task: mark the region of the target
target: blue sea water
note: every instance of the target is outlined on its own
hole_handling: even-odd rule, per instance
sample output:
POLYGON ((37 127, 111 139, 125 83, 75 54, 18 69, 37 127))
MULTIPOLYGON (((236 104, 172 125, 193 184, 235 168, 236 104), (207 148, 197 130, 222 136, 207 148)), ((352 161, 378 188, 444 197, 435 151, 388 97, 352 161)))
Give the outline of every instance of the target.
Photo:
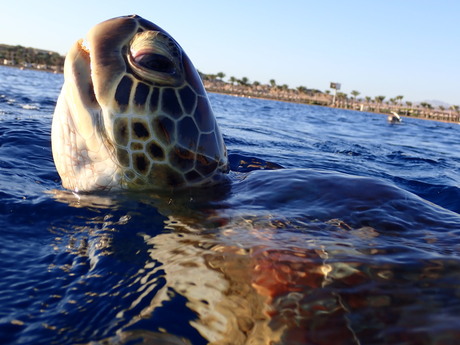
POLYGON ((233 164, 250 156, 284 166, 278 170, 230 171, 230 184, 212 189, 167 195, 147 193, 107 195, 75 195, 63 189, 53 163, 50 145, 50 127, 55 104, 63 79, 62 75, 0 67, 0 344, 457 344, 460 338, 460 125, 406 118, 398 125, 387 124, 385 116, 347 110, 209 94, 233 164))

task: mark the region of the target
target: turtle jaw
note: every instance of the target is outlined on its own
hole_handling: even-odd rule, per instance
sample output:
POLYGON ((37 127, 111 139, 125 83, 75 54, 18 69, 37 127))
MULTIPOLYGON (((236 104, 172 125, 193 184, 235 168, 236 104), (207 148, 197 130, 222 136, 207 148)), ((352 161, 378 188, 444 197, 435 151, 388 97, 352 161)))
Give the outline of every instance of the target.
POLYGON ((64 187, 74 191, 108 190, 120 184, 117 174, 117 167, 114 163, 113 158, 114 148, 107 139, 102 122, 102 110, 96 98, 94 91, 90 64, 91 60, 90 52, 85 45, 83 40, 79 40, 72 46, 67 55, 64 68, 64 83, 53 115, 52 132, 52 148, 54 161, 64 187))
POLYGON ((82 100, 83 105, 87 108, 100 108, 95 96, 90 65, 91 58, 89 49, 85 45, 84 40, 82 38, 76 42, 67 55, 64 70, 64 74, 66 78, 70 79, 75 86, 75 90, 79 93, 78 98, 82 100))

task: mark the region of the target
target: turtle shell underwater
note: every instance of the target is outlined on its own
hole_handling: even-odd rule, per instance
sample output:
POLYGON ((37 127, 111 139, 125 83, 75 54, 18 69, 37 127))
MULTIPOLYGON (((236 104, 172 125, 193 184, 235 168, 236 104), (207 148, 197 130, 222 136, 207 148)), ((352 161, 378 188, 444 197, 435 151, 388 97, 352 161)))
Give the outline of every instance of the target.
POLYGON ((179 188, 208 185, 218 182, 228 170, 228 159, 224 142, 199 75, 188 57, 176 41, 160 27, 138 16, 134 15, 111 19, 96 25, 89 33, 86 40, 80 40, 73 45, 66 58, 64 70, 64 84, 54 113, 52 129, 52 146, 54 161, 64 187, 74 191, 107 191, 117 189, 158 189, 179 188))

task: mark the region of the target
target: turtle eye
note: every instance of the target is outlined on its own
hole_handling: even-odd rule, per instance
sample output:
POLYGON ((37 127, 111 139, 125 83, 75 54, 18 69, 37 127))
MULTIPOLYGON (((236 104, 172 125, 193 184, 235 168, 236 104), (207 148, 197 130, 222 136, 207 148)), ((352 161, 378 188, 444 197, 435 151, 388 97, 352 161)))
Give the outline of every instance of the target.
POLYGON ((169 74, 174 75, 176 71, 175 65, 169 58, 165 56, 160 54, 151 53, 141 54, 135 57, 133 61, 141 67, 152 70, 157 72, 169 74))
POLYGON ((136 77, 141 80, 159 85, 179 85, 183 83, 184 79, 184 74, 181 48, 171 37, 164 33, 157 31, 142 31, 134 35, 126 50, 127 54, 127 61, 136 77))

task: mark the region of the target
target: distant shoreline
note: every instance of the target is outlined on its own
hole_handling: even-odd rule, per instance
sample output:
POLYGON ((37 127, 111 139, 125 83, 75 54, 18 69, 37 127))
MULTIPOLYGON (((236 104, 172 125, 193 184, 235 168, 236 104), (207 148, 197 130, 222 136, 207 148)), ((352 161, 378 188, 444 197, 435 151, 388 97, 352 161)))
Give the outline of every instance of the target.
POLYGON ((0 64, 0 67, 4 67, 17 69, 22 70, 30 70, 34 71, 47 72, 57 74, 63 74, 63 73, 62 69, 56 68, 40 68, 29 66, 29 67, 14 65, 4 65, 0 64))
MULTIPOLYGON (((252 98, 277 101, 299 104, 314 105, 340 109, 365 112, 388 116, 392 111, 396 111, 402 118, 415 118, 425 120, 437 121, 447 123, 455 123, 460 124, 460 114, 453 111, 442 111, 423 112, 421 116, 407 115, 408 108, 399 106, 380 105, 380 111, 375 111, 376 104, 372 104, 373 108, 370 105, 360 101, 350 102, 336 101, 337 106, 332 106, 332 96, 324 94, 307 97, 302 98, 287 92, 272 92, 264 90, 253 90, 252 86, 241 87, 241 85, 230 85, 227 83, 211 81, 204 79, 203 82, 207 92, 245 98, 252 98)), ((59 74, 63 74, 62 69, 54 68, 43 69, 30 66, 29 67, 8 65, 0 65, 1 66, 23 70, 31 70, 59 74)))
POLYGON ((293 94, 290 95, 286 92, 282 93, 271 92, 260 88, 255 93, 252 86, 246 87, 242 87, 239 85, 232 85, 229 87, 228 83, 208 81, 210 80, 204 80, 204 86, 208 92, 246 98, 252 98, 279 101, 300 104, 314 105, 340 109, 365 112, 387 116, 393 111, 397 112, 401 117, 408 118, 413 118, 450 123, 460 123, 460 113, 452 110, 443 111, 433 110, 429 111, 422 109, 416 109, 419 111, 418 116, 414 114, 415 108, 409 108, 396 105, 378 104, 370 104, 357 100, 352 102, 349 100, 344 101, 342 100, 336 101, 336 106, 332 106, 332 96, 324 94, 318 95, 307 95, 301 98, 293 94))
MULTIPOLYGON (((313 105, 325 107, 330 108, 335 108, 340 109, 360 112, 360 110, 349 109, 343 108, 334 107, 327 105, 310 104, 302 102, 297 102, 279 99, 273 98, 269 98, 258 96, 247 96, 236 94, 226 92, 212 91, 207 90, 207 92, 216 94, 225 95, 242 98, 255 99, 283 102, 290 103, 298 104, 313 105)), ((434 121, 446 123, 460 124, 460 120, 458 121, 452 121, 441 119, 410 116, 407 116, 403 114, 398 114, 403 118, 410 118, 430 121, 434 121)), ((386 113, 364 110, 363 112, 374 114, 376 115, 388 117, 390 114, 386 113)))

